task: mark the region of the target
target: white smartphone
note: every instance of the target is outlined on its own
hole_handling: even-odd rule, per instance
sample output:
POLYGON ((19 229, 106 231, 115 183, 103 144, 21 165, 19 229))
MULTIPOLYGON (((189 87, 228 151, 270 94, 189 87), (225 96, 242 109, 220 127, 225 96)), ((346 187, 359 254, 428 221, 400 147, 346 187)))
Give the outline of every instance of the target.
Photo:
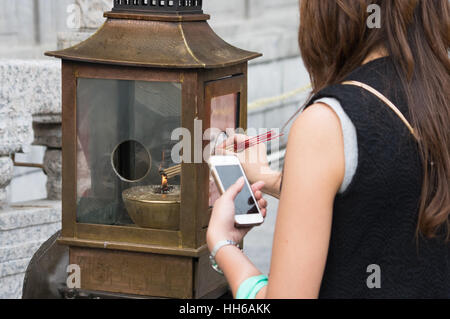
POLYGON ((243 190, 238 194, 235 200, 235 223, 237 227, 248 227, 261 225, 264 221, 256 200, 238 158, 234 156, 211 156, 209 162, 212 173, 219 190, 222 194, 238 180, 239 178, 244 177, 245 183, 243 190))

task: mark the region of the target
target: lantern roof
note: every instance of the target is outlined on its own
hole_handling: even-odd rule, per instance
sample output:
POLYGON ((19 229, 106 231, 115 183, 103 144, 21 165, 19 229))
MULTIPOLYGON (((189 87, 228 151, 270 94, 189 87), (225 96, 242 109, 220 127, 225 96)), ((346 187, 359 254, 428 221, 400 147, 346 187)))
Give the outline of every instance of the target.
POLYGON ((176 0, 172 1, 162 0, 115 0, 113 10, 104 14, 107 19, 103 25, 96 33, 86 40, 70 48, 58 51, 46 52, 46 56, 53 56, 66 60, 143 67, 166 68, 214 68, 225 67, 242 63, 261 56, 261 54, 240 49, 229 44, 219 37, 211 28, 207 22, 210 16, 203 13, 201 6, 202 0, 176 0))

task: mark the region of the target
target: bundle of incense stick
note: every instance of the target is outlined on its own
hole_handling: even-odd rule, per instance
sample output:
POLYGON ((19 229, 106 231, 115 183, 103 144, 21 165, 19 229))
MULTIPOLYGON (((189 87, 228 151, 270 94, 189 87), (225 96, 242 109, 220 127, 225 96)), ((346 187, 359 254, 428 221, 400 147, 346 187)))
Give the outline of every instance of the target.
MULTIPOLYGON (((262 143, 268 142, 283 137, 284 133, 277 134, 274 130, 269 131, 269 132, 250 138, 243 142, 239 143, 235 143, 232 145, 226 147, 225 150, 230 151, 237 153, 243 152, 247 149, 262 143)), ((163 174, 168 178, 172 178, 181 174, 181 164, 167 168, 160 173, 163 174)))

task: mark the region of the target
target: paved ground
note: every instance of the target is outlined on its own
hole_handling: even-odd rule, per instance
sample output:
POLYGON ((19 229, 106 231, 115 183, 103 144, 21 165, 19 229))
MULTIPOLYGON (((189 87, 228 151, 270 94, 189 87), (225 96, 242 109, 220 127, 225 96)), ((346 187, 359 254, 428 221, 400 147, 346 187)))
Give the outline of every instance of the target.
POLYGON ((278 205, 278 200, 266 195, 266 198, 268 202, 268 213, 264 224, 253 229, 247 236, 244 242, 244 250, 247 255, 258 268, 260 270, 265 274, 269 274, 270 262, 273 238, 273 234, 275 225, 278 205))

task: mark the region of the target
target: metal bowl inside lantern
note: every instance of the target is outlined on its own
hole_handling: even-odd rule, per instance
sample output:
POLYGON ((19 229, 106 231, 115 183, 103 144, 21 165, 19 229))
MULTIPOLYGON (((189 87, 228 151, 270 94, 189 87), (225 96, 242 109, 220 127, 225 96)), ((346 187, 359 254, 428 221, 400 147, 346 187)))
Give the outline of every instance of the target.
POLYGON ((130 217, 136 225, 145 228, 172 230, 178 230, 180 222, 180 209, 181 199, 179 186, 170 186, 164 190, 162 186, 156 185, 150 186, 141 186, 135 187, 125 190, 122 195, 123 200, 130 217))

